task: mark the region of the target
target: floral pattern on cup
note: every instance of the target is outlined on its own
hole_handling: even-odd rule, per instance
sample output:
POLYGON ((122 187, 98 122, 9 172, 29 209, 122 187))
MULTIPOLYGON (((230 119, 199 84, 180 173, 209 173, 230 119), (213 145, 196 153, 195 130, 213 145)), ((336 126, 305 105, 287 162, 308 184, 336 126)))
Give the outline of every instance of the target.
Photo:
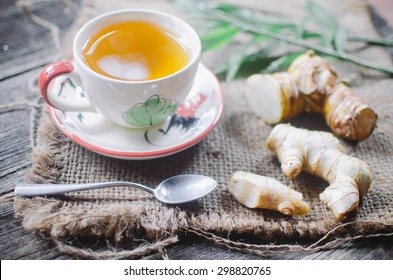
POLYGON ((178 103, 168 99, 162 97, 158 95, 154 95, 149 98, 145 103, 139 103, 135 105, 127 111, 122 114, 122 119, 130 125, 143 127, 152 126, 159 124, 169 116, 173 115, 176 110, 178 106, 178 103))

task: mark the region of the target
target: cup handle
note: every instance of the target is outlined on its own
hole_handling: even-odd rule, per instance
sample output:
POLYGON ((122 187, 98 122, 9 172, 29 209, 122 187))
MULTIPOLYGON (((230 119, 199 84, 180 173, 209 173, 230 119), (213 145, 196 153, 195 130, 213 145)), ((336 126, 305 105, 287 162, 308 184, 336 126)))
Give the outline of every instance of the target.
POLYGON ((66 111, 97 112, 86 97, 76 97, 64 98, 48 90, 50 84, 55 78, 60 76, 65 75, 72 78, 80 84, 80 79, 78 75, 74 70, 75 68, 72 62, 54 62, 54 63, 47 65, 42 71, 39 77, 39 87, 41 92, 41 96, 47 104, 53 107, 61 110, 66 111))

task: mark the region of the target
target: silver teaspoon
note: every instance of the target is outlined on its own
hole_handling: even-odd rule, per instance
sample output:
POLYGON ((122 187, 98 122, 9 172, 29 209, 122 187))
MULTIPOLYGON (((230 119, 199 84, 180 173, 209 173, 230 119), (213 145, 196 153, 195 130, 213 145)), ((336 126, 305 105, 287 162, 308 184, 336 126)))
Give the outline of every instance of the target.
POLYGON ((101 188, 119 186, 135 187, 153 194, 157 200, 167 204, 180 204, 190 202, 198 199, 208 194, 216 188, 217 182, 213 179, 207 176, 192 174, 185 174, 171 177, 163 181, 154 189, 138 183, 130 182, 123 182, 119 181, 115 182, 88 183, 84 184, 17 184, 15 188, 15 196, 40 196, 57 194, 101 188))

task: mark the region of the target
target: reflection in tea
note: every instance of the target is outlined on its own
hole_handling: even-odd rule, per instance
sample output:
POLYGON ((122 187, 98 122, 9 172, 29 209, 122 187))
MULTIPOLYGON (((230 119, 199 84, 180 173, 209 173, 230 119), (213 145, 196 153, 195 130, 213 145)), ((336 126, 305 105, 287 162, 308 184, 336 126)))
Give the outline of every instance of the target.
POLYGON ((139 21, 131 21, 129 22, 123 22, 111 25, 101 30, 86 42, 85 46, 82 51, 83 56, 86 64, 97 73, 116 79, 127 80, 150 80, 164 77, 176 72, 185 66, 188 62, 189 58, 185 46, 175 37, 160 27, 151 23, 139 21))

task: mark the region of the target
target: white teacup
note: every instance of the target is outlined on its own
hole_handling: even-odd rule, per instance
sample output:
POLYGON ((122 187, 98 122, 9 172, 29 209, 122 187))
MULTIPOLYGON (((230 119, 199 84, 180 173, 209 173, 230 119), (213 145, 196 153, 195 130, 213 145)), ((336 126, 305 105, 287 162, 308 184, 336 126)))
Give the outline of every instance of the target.
POLYGON ((80 29, 73 42, 73 62, 55 62, 45 67, 39 78, 41 94, 47 104, 64 111, 97 112, 118 125, 129 128, 146 127, 156 125, 175 113, 176 108, 185 100, 192 87, 199 63, 201 51, 201 42, 195 30, 182 20, 172 15, 152 10, 138 9, 116 11, 104 14, 91 20, 80 29), (82 50, 88 39, 106 26, 125 21, 142 21, 158 25, 169 33, 182 43, 188 55, 188 63, 181 69, 164 77, 148 80, 135 81, 112 78, 94 71, 84 62, 82 50), (62 97, 49 90, 51 82, 59 76, 69 76, 77 82, 83 93, 83 97, 62 97))

